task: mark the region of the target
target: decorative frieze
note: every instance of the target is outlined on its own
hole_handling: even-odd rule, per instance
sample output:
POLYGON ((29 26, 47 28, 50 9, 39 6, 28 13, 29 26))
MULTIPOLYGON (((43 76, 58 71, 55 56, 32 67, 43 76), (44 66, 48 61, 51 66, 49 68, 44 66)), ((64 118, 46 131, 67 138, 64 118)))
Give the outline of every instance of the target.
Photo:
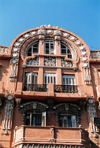
POLYGON ((43 29, 39 29, 38 32, 38 34, 45 35, 46 33, 47 32, 43 29))
POLYGON ((73 67, 73 62, 69 60, 64 60, 64 58, 61 58, 61 66, 64 67, 73 67))
POLYGON ((63 33, 59 30, 54 30, 54 35, 57 35, 58 36, 62 34, 63 33))
POLYGON ((4 47, 0 47, 0 54, 7 54, 9 50, 9 48, 4 47))
POLYGON ((7 101, 6 105, 5 110, 4 120, 3 129, 5 132, 5 134, 7 134, 7 130, 10 130, 11 122, 11 115, 13 107, 13 101, 7 101))
POLYGON ((44 57, 44 66, 56 66, 56 58, 54 57, 44 57))
POLYGON ((39 57, 35 57, 37 58, 32 59, 34 58, 30 58, 26 60, 26 64, 28 65, 32 65, 36 66, 39 65, 39 57))
POLYGON ((100 58, 100 52, 91 52, 90 56, 91 54, 91 58, 100 58))

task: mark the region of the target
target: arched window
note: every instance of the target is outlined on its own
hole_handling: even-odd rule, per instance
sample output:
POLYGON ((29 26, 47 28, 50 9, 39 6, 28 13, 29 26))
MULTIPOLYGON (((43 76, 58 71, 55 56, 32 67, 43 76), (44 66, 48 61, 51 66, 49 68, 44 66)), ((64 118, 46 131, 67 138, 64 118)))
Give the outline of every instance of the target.
POLYGON ((34 44, 30 47, 29 48, 27 52, 27 56, 32 56, 33 53, 38 53, 39 48, 38 50, 39 46, 39 42, 38 42, 34 44))
POLYGON ((67 55, 69 59, 70 57, 72 60, 72 55, 70 49, 68 47, 61 43, 61 54, 63 55, 67 55))

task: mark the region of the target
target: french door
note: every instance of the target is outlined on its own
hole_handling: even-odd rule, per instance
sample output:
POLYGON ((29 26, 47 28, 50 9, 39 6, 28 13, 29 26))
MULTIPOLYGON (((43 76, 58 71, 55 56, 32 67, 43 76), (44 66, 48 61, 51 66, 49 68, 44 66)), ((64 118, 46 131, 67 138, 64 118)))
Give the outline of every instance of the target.
POLYGON ((46 73, 44 73, 44 84, 52 83, 56 84, 56 74, 46 73))
POLYGON ((75 76, 73 75, 62 75, 62 85, 75 85, 75 76))

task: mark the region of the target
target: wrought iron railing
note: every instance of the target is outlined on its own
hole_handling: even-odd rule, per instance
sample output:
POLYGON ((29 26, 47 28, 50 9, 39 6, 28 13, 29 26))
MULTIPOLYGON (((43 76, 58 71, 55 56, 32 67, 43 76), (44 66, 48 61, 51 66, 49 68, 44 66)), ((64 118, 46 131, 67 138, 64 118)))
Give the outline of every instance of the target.
POLYGON ((63 93, 78 93, 78 88, 77 90, 78 86, 76 85, 54 85, 54 92, 63 93))
POLYGON ((43 92, 47 92, 47 85, 45 84, 24 84, 24 91, 32 91, 43 92))

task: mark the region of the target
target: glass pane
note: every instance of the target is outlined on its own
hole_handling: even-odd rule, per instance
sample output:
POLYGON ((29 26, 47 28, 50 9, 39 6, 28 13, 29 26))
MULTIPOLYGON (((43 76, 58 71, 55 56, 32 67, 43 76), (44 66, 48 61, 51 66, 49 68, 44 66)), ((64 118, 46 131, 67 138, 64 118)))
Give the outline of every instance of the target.
POLYGON ((68 121, 68 127, 72 127, 71 118, 71 116, 69 116, 67 117, 68 121))
POLYGON ((26 125, 30 125, 30 115, 26 115, 26 125))
POLYGON ((66 55, 66 49, 62 49, 62 54, 65 55, 66 55))
POLYGON ((46 43, 46 47, 45 45, 46 49, 49 48, 49 43, 46 43))
POLYGON ((41 126, 41 116, 37 116, 36 118, 35 116, 35 126, 41 126))
POLYGON ((54 44, 51 44, 50 48, 53 49, 54 49, 54 44))
POLYGON ((63 78, 63 85, 65 85, 65 78, 63 78))
POLYGON ((51 83, 53 83, 53 78, 51 76, 51 83))
POLYGON ((61 43, 61 48, 65 48, 66 50, 66 46, 62 44, 61 43))
POLYGON ((50 83, 50 79, 48 75, 48 83, 50 83))
POLYGON ((62 127, 63 126, 62 123, 62 118, 60 118, 59 121, 59 126, 62 127))
POLYGON ((67 57, 72 59, 72 55, 67 55, 69 56, 67 57))
POLYGON ((46 54, 49 54, 49 49, 47 47, 46 52, 46 54))
POLYGON ((66 85, 68 85, 68 78, 66 78, 66 85))
POLYGON ((35 75, 35 84, 37 84, 37 75, 35 75))
POLYGON ((33 49, 34 47, 38 48, 38 43, 37 43, 33 45, 33 49))
POLYGON ((47 77, 45 75, 45 84, 47 84, 47 78, 46 80, 47 77))
POLYGON ((67 127, 67 119, 64 119, 64 127, 67 127))
POLYGON ((33 53, 38 53, 38 48, 33 48, 33 53))
POLYGON ((30 47, 27 52, 27 56, 32 56, 32 48, 30 47))
POLYGON ((69 78, 69 85, 71 85, 71 78, 69 78))
POLYGON ((34 84, 34 75, 32 75, 32 84, 34 84))

